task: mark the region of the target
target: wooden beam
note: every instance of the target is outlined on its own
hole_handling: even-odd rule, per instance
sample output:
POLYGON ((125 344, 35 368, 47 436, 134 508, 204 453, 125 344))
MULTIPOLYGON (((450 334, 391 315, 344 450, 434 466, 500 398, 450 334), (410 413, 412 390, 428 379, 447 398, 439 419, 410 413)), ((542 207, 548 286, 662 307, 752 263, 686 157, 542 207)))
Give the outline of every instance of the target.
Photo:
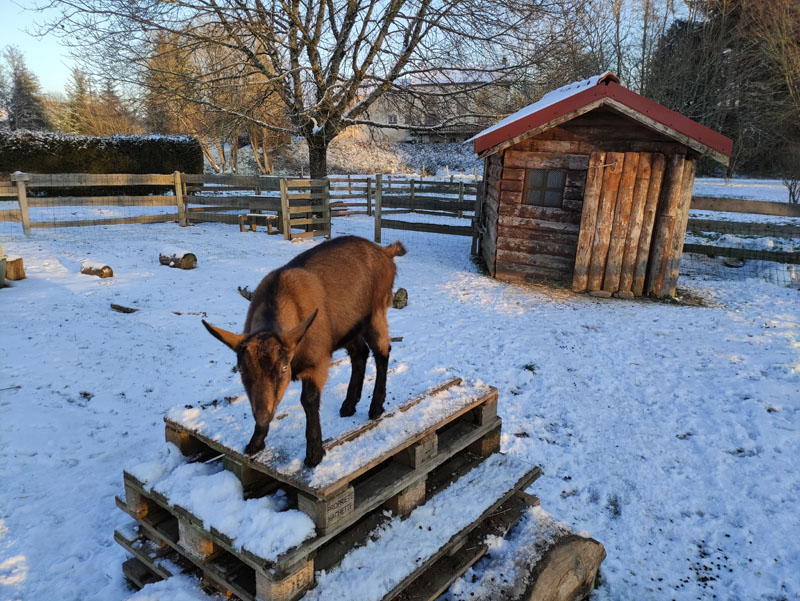
POLYGON ((614 153, 608 152, 606 156, 606 161, 603 176, 602 190, 600 196, 597 223, 594 231, 588 277, 587 287, 589 291, 601 290, 605 270, 619 186, 623 170, 625 157, 624 153, 614 153))
POLYGON ((643 218, 642 227, 636 252, 632 287, 633 295, 638 296, 643 295, 652 235, 666 164, 665 156, 661 154, 654 154, 643 218))
POLYGON ((786 217, 800 217, 800 204, 752 200, 736 198, 724 198, 692 196, 691 210, 701 210, 725 212, 746 213, 781 216, 786 217))
POLYGON ((603 290, 613 293, 619 290, 623 256, 633 202, 633 196, 639 161, 639 153, 625 153, 624 165, 619 188, 611 234, 608 254, 603 281, 603 290))

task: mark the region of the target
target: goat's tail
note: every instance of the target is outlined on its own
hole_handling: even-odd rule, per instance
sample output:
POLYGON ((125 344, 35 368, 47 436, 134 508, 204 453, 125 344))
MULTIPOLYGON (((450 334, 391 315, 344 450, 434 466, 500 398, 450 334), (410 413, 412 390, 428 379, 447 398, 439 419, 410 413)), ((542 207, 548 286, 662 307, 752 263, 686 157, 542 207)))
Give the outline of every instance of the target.
POLYGON ((391 258, 406 255, 407 251, 404 245, 400 241, 396 241, 391 244, 385 247, 383 247, 383 251, 391 258))

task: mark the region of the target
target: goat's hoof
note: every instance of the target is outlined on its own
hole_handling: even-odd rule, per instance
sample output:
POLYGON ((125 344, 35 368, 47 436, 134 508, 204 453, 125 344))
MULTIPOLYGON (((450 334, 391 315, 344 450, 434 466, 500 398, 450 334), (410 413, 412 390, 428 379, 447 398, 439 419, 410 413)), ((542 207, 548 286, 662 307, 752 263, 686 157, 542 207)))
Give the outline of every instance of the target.
POLYGON ((350 405, 343 404, 340 409, 339 413, 341 417, 349 417, 355 414, 356 409, 355 405, 350 406, 350 405))
POLYGON ((304 462, 306 466, 313 468, 319 464, 324 456, 324 450, 320 450, 319 452, 307 452, 304 462))
POLYGON ((255 455, 265 448, 265 443, 262 439, 261 441, 255 442, 251 441, 245 448, 245 454, 249 456, 255 455))
POLYGON ((384 409, 382 405, 381 407, 377 408, 377 409, 372 407, 370 408, 369 413, 369 418, 373 420, 378 418, 384 413, 384 409))

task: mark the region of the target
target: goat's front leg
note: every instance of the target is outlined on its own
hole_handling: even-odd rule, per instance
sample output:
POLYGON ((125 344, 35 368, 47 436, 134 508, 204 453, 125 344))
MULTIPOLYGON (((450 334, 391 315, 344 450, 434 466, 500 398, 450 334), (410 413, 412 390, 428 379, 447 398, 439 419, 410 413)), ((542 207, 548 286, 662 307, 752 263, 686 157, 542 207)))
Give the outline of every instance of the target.
POLYGON ((301 403, 304 409, 306 416, 306 451, 305 464, 310 467, 314 467, 320 463, 324 455, 324 450, 322 444, 322 439, 320 419, 321 388, 314 379, 302 379, 301 403))

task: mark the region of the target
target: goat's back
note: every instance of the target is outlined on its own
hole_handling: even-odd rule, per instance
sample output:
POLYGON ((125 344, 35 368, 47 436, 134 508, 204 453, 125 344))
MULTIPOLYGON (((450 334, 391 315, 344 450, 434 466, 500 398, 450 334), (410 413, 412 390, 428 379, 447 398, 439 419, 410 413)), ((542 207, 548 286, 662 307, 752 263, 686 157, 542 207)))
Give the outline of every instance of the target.
POLYGON ((254 292, 245 327, 246 334, 260 329, 278 327, 282 329, 291 327, 318 309, 319 314, 312 329, 318 333, 327 332, 334 343, 367 317, 377 311, 386 309, 391 304, 392 288, 396 272, 393 257, 404 253, 402 246, 386 249, 365 239, 354 236, 343 236, 323 243, 298 255, 284 266, 268 274, 254 292))

